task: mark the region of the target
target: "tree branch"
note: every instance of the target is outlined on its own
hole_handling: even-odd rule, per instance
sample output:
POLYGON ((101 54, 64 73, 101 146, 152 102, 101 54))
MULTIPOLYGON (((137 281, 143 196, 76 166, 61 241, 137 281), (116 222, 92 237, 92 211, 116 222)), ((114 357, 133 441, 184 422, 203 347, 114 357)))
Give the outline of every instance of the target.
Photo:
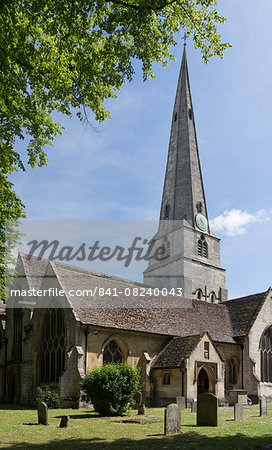
POLYGON ((140 10, 144 10, 144 9, 152 11, 157 12, 163 9, 168 6, 172 5, 174 3, 180 3, 176 0, 165 1, 159 6, 155 7, 146 5, 147 6, 142 6, 134 4, 121 0, 109 0, 111 1, 107 1, 107 3, 111 3, 134 9, 139 11, 140 10))

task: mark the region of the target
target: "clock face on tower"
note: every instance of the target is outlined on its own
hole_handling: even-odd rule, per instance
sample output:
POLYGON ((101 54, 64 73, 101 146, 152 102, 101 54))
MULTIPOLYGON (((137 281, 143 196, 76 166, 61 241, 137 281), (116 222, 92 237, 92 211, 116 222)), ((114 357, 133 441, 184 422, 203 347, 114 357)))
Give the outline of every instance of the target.
POLYGON ((197 214, 195 218, 196 224, 198 228, 202 231, 206 231, 207 229, 208 223, 206 217, 202 214, 197 214))

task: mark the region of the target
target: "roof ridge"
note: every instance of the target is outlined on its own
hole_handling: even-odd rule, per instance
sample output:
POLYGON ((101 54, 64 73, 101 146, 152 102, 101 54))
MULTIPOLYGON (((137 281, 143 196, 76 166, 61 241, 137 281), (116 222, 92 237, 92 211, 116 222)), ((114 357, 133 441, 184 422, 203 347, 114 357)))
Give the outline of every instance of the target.
POLYGON ((253 294, 250 294, 242 297, 238 297, 231 299, 225 301, 220 303, 221 304, 227 304, 234 301, 241 300, 249 298, 258 296, 262 296, 266 294, 270 289, 269 287, 268 290, 261 292, 253 294))

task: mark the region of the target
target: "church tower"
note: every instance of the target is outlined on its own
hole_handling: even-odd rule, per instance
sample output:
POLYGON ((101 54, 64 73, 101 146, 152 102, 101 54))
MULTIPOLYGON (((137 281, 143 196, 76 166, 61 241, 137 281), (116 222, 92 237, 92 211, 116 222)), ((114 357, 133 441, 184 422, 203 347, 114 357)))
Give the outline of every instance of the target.
POLYGON ((211 302, 219 302, 227 299, 227 291, 225 287, 225 270, 220 263, 220 239, 211 231, 209 223, 200 163, 197 141, 193 108, 190 87, 185 44, 179 77, 173 113, 166 172, 161 206, 159 230, 150 242, 150 255, 148 267, 144 273, 144 284, 154 287, 169 289, 179 287, 183 288, 183 295, 188 298, 194 298, 211 302))

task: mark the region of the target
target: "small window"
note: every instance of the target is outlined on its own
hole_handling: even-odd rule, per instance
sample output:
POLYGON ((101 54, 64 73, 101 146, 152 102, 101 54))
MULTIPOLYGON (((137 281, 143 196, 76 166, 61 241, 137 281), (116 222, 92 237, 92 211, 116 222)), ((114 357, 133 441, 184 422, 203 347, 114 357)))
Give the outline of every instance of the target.
POLYGON ((215 303, 216 299, 216 296, 214 292, 212 292, 210 296, 211 302, 211 303, 215 303))
POLYGON ((170 206, 168 202, 165 207, 165 211, 164 218, 167 219, 169 218, 170 210, 170 206))
POLYGON ((204 342, 204 357, 205 359, 209 359, 209 342, 204 342))
POLYGON ((237 377, 238 367, 236 362, 234 358, 231 358, 229 361, 229 384, 233 385, 237 384, 237 377))
POLYGON ((164 373, 163 376, 163 385, 170 385, 170 380, 171 376, 170 373, 164 373))
POLYGON ((202 213, 203 211, 203 207, 202 202, 198 202, 196 205, 196 208, 198 213, 202 213))
POLYGON ((174 118, 175 123, 177 120, 177 113, 175 113, 174 118))
POLYGON ((192 109, 190 108, 188 112, 189 118, 191 120, 192 120, 192 116, 193 118, 192 113, 192 109))
POLYGON ((202 293, 201 289, 198 289, 196 292, 196 298, 199 300, 203 299, 202 298, 202 293))

